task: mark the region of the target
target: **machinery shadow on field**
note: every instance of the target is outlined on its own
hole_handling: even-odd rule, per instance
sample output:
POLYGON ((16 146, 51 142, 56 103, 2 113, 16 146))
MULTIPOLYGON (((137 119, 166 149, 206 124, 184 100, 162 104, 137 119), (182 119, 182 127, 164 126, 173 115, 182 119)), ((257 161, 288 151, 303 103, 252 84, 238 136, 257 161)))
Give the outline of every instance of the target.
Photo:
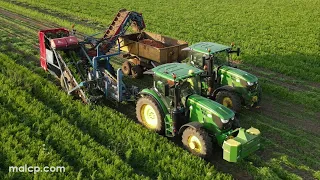
MULTIPOLYGON (((259 171, 247 163, 254 163, 256 167, 269 168, 271 172, 280 177, 289 177, 292 175, 297 175, 303 178, 310 179, 314 178, 311 171, 301 169, 302 165, 305 164, 312 169, 317 170, 312 164, 312 159, 310 159, 315 153, 304 148, 304 146, 300 147, 299 143, 306 143, 313 147, 312 144, 316 143, 314 137, 319 138, 320 128, 318 122, 320 117, 320 113, 313 110, 307 107, 314 101, 317 107, 320 103, 315 101, 320 98, 320 83, 306 80, 303 78, 295 78, 295 73, 291 76, 260 67, 249 66, 243 69, 258 76, 262 85, 271 85, 277 88, 283 88, 289 95, 283 94, 281 90, 280 92, 268 89, 261 108, 248 111, 241 115, 244 127, 254 126, 260 128, 262 132, 266 132, 262 141, 264 148, 258 151, 255 155, 239 165, 235 165, 227 162, 222 159, 222 149, 217 145, 214 146, 214 150, 213 158, 207 161, 211 163, 220 171, 232 174, 235 179, 253 179, 253 172, 247 172, 248 168, 240 165, 248 165, 249 170, 259 171), (290 94, 297 96, 308 93, 313 96, 300 97, 307 103, 301 104, 292 100, 290 94), (294 137, 302 135, 304 140, 300 140, 294 145, 295 140, 285 141, 282 136, 294 137), (290 166, 281 159, 288 156, 290 162, 295 163, 297 167, 290 166), (260 121, 274 127, 266 129, 260 125, 260 121), (280 161, 280 167, 272 167, 273 160, 280 161), (255 117, 257 113, 262 117, 255 120, 259 123, 253 122, 250 116, 255 117), (297 152, 291 150, 286 147, 289 143, 291 147, 296 147, 297 152), (274 123, 282 123, 285 128, 281 128, 274 123), (312 134, 312 136, 306 136, 299 131, 312 134), (306 154, 301 157, 298 152, 304 151, 306 154), (274 153, 274 148, 279 149, 274 153), (285 175, 280 173, 284 171, 285 175)), ((254 59, 257 58, 269 60, 276 59, 287 61, 291 61, 295 59, 303 61, 304 68, 308 67, 312 68, 307 59, 313 59, 317 56, 305 56, 297 53, 297 55, 279 56, 269 56, 249 57, 254 59)), ((134 105, 118 106, 106 101, 106 105, 126 115, 131 119, 137 122, 135 114, 135 109, 134 105)), ((179 138, 167 138, 182 148, 182 144, 179 138)), ((291 67, 298 66, 293 64, 291 67)), ((301 71, 305 71, 302 67, 301 71)), ((317 72, 313 70, 311 73, 317 72)))
MULTIPOLYGON (((236 166, 234 166, 234 163, 230 163, 224 160, 223 159, 222 154, 223 152, 221 147, 213 141, 213 147, 214 151, 212 155, 209 159, 205 159, 208 163, 212 164, 218 171, 222 171, 222 172, 231 174, 237 179, 253 179, 253 177, 244 170, 240 169, 236 166)), ((130 120, 132 120, 137 123, 140 124, 138 120, 137 121, 135 105, 134 103, 119 103, 113 102, 109 100, 105 100, 99 103, 99 105, 103 106, 107 106, 110 108, 114 109, 114 110, 126 115, 130 120)), ((167 139, 180 147, 184 149, 183 145, 181 141, 181 136, 177 136, 173 138, 167 137, 164 138, 168 138, 167 139)))

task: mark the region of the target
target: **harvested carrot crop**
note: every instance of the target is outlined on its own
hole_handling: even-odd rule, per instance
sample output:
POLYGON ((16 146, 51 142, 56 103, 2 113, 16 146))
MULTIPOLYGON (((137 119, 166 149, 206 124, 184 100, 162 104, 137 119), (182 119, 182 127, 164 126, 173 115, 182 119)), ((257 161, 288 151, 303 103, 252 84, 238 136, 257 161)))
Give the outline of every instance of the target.
POLYGON ((158 48, 163 48, 166 46, 164 44, 158 41, 153 40, 149 39, 142 39, 144 40, 140 40, 139 42, 145 44, 158 48))

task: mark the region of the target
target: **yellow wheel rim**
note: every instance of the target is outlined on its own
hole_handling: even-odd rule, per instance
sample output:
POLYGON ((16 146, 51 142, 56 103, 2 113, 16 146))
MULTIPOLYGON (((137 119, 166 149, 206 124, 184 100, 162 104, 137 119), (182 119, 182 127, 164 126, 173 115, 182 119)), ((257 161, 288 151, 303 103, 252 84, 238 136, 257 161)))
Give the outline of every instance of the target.
POLYGON ((222 104, 227 107, 232 107, 233 106, 232 101, 230 98, 231 97, 226 97, 222 99, 224 100, 223 101, 222 104))
POLYGON ((258 96, 253 96, 251 102, 251 106, 255 105, 253 104, 257 102, 258 102, 258 96))
POLYGON ((158 122, 155 110, 152 108, 153 107, 147 104, 144 104, 141 109, 140 112, 140 114, 142 118, 143 123, 149 128, 151 129, 155 129, 157 127, 158 123, 158 122))
POLYGON ((188 139, 188 144, 191 149, 197 152, 201 152, 202 150, 202 146, 200 140, 199 141, 198 137, 194 136, 190 136, 188 139))
POLYGON ((257 102, 258 100, 258 96, 253 96, 252 100, 253 102, 257 102))

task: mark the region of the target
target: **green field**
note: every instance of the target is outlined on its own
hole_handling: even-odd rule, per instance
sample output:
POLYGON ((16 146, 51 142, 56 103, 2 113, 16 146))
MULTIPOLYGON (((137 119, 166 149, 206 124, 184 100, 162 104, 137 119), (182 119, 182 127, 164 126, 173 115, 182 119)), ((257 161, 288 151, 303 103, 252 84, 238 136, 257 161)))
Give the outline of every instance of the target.
MULTIPOLYGON (((233 179, 320 179, 320 24, 318 20, 320 9, 320 1, 247 1, 243 2, 235 1, 163 1, 150 2, 145 0, 139 1, 87 1, 27 0, 5 1, 0 0, 0 114, 0 179, 42 179, 46 178, 93 179, 233 179), (71 27, 72 23, 80 33, 91 34, 104 30, 111 22, 118 10, 123 8, 143 12, 147 30, 153 32, 184 40, 190 44, 201 41, 209 41, 227 44, 234 42, 241 48, 243 54, 238 58, 240 68, 257 75, 263 88, 263 101, 260 109, 244 110, 240 115, 241 126, 247 127, 254 126, 262 132, 262 149, 237 164, 228 163, 222 160, 222 149, 216 146, 213 160, 206 161, 192 155, 182 148, 177 140, 163 137, 146 129, 136 122, 134 104, 119 104, 108 102, 97 105, 85 105, 62 92, 58 81, 40 68, 37 33, 39 29, 54 27, 71 27), (66 167, 66 173, 8 173, 8 167, 14 165, 20 166, 25 164, 43 166, 47 165, 54 166, 58 165, 66 167)), ((140 88, 150 86, 151 77, 144 77, 143 82, 126 78, 125 82, 132 82, 140 88)), ((123 60, 119 58, 112 60, 114 67, 120 67, 123 60)))

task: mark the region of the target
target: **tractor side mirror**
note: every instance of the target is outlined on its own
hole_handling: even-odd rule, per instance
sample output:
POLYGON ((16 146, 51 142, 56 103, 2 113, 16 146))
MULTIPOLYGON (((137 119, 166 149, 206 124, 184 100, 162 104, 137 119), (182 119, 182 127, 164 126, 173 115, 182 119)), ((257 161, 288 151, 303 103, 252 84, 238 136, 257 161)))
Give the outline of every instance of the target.
POLYGON ((241 55, 240 54, 240 48, 237 48, 237 56, 241 55))
POLYGON ((165 96, 169 96, 169 84, 165 84, 164 89, 164 94, 165 96))

